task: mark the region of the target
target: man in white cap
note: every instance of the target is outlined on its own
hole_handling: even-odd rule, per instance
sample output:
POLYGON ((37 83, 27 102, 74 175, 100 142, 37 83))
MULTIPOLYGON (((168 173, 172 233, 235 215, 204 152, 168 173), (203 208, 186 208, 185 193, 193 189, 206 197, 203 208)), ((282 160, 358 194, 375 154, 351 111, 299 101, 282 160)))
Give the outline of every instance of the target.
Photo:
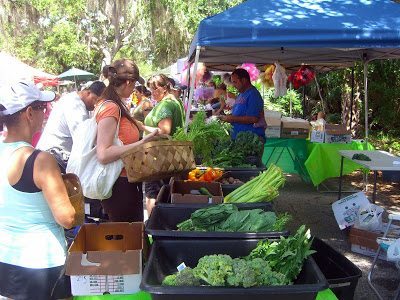
POLYGON ((38 143, 36 147, 41 150, 48 151, 54 155, 58 162, 63 173, 65 173, 65 169, 73 144, 73 135, 75 130, 79 125, 80 123, 89 118, 89 111, 92 111, 100 96, 105 88, 104 82, 96 81, 90 85, 84 86, 82 90, 77 92, 73 92, 61 97, 59 101, 54 106, 38 143))

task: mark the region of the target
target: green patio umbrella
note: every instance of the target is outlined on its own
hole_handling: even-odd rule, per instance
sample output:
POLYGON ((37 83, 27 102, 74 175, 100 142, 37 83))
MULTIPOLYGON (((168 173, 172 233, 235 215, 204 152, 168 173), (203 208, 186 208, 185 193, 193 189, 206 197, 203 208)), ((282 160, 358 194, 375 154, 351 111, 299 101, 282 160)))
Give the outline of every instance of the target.
POLYGON ((97 76, 92 73, 91 73, 74 67, 64 72, 57 76, 60 79, 67 80, 71 80, 75 82, 75 87, 77 81, 88 81, 97 78, 97 76))

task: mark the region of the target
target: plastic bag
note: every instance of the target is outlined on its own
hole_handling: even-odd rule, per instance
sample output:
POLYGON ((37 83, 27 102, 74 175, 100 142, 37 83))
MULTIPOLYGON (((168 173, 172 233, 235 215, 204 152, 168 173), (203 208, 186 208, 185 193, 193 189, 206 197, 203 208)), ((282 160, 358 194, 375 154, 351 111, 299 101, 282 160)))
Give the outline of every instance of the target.
POLYGON ((315 72, 311 69, 305 66, 302 66, 298 71, 292 72, 288 78, 288 81, 292 83, 294 88, 297 89, 310 83, 315 77, 315 72))
POLYGON ((360 229, 371 231, 380 229, 382 226, 382 216, 384 209, 374 204, 370 204, 368 205, 360 208, 357 213, 355 222, 354 227, 360 229))
POLYGON ((391 243, 387 250, 387 257, 388 261, 395 262, 396 262, 400 261, 400 239, 396 239, 393 243, 391 243))
POLYGON ((286 72, 284 67, 283 67, 278 63, 274 63, 276 67, 272 77, 274 83, 275 91, 275 97, 283 96, 286 95, 287 91, 286 82, 287 84, 287 77, 286 72))

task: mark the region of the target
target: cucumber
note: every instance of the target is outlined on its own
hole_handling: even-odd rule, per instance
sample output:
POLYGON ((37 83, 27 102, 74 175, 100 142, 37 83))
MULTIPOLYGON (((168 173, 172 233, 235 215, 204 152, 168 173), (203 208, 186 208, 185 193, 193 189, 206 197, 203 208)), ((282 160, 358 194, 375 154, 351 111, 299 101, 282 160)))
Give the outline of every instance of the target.
POLYGON ((206 189, 208 188, 201 187, 203 188, 199 188, 199 192, 203 195, 210 196, 208 197, 213 197, 213 195, 206 189))

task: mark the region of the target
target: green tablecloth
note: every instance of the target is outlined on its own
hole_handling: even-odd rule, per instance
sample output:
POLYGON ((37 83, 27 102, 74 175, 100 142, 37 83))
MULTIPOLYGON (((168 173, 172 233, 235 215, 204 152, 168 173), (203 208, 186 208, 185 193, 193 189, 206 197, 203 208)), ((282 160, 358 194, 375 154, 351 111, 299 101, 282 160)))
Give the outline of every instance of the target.
POLYGON ((272 163, 280 167, 285 173, 298 174, 301 176, 302 180, 306 182, 310 182, 310 179, 306 170, 304 164, 308 157, 307 146, 308 142, 304 139, 273 138, 268 138, 264 146, 264 151, 262 159, 263 163, 268 167, 272 163))
MULTIPOLYGON (((313 183, 315 187, 328 178, 340 177, 340 167, 341 157, 338 151, 340 150, 374 150, 373 146, 369 143, 367 149, 365 143, 360 141, 353 141, 347 144, 343 143, 314 143, 308 142, 308 149, 309 155, 304 164, 313 183)), ((345 158, 343 166, 343 175, 348 174, 360 168, 361 166, 345 158)))
POLYGON ((142 291, 135 294, 121 295, 109 295, 89 296, 75 296, 74 295, 73 300, 151 300, 151 295, 146 292, 142 291))

